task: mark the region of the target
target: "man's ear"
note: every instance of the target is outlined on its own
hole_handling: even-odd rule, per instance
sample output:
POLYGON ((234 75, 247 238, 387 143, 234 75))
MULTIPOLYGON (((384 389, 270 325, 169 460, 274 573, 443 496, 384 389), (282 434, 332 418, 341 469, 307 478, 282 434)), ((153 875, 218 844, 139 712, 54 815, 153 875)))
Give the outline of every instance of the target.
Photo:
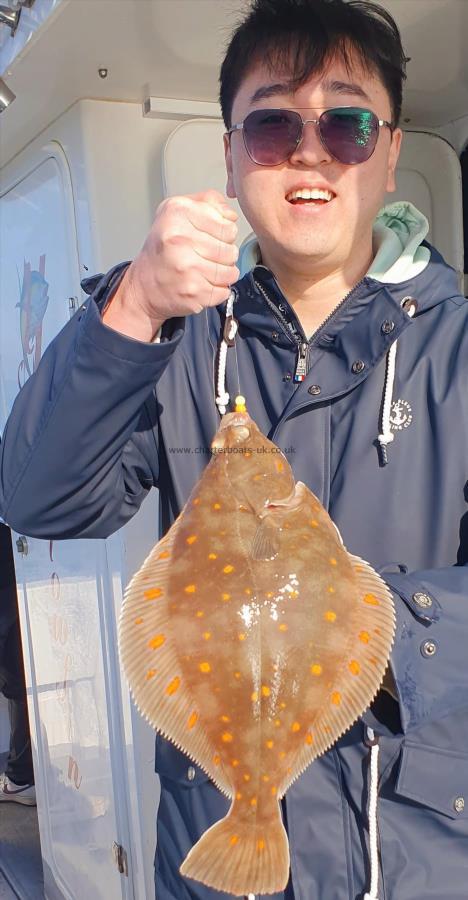
POLYGON ((234 183, 232 167, 232 158, 230 142, 230 135, 224 133, 223 138, 227 177, 226 192, 227 197, 233 199, 237 197, 234 186, 234 183))
POLYGON ((387 179, 386 191, 390 193, 396 191, 395 172, 401 148, 403 133, 401 129, 397 127, 392 135, 392 141, 389 153, 387 179))

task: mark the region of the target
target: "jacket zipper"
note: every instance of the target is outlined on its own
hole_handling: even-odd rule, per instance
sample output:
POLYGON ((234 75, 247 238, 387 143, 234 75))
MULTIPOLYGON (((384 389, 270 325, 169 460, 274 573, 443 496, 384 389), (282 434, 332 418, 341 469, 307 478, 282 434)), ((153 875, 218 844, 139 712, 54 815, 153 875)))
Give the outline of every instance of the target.
POLYGON ((278 309, 275 303, 271 300, 263 286, 255 279, 253 279, 255 285, 262 295, 289 338, 295 342, 297 347, 297 354, 295 371, 293 380, 298 383, 304 380, 309 368, 310 350, 316 343, 319 336, 329 323, 335 316, 346 304, 351 296, 363 283, 365 275, 345 296, 333 309, 330 313, 308 340, 297 316, 293 312, 297 325, 298 335, 291 334, 287 320, 278 309))

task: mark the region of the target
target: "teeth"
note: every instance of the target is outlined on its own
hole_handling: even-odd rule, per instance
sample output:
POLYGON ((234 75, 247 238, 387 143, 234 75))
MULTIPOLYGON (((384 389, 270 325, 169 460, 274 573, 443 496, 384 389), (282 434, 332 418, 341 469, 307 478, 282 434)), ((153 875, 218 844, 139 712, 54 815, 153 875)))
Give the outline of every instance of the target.
POLYGON ((304 189, 295 190, 290 192, 286 195, 286 199, 289 201, 296 199, 304 199, 308 200, 313 199, 322 199, 328 201, 332 200, 334 195, 329 190, 311 189, 304 188, 304 189))

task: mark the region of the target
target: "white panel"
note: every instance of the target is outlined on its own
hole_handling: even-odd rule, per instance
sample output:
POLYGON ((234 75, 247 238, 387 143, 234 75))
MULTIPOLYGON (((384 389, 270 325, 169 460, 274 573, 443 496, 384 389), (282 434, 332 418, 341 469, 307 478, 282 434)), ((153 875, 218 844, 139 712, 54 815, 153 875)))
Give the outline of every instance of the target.
MULTIPOLYGON (((74 900, 85 895, 97 900, 126 897, 129 880, 119 874, 111 852, 114 841, 128 845, 125 787, 121 782, 123 747, 119 733, 118 696, 111 688, 112 669, 117 670, 115 620, 106 613, 110 591, 104 542, 61 542, 51 546, 50 542, 28 539, 29 555, 15 558, 19 582, 19 604, 29 706, 46 898, 74 900)), ((11 168, 0 202, 2 264, 0 268, 0 353, 1 421, 2 426, 18 391, 36 369, 45 348, 69 319, 69 297, 79 295, 74 199, 67 162, 59 145, 52 141, 37 153, 31 166, 20 160, 11 168)))
POLYGON ((0 278, 0 433, 18 391, 36 367, 45 347, 69 318, 69 298, 76 289, 76 249, 73 245, 73 219, 68 215, 64 178, 66 174, 61 156, 53 156, 51 147, 51 155, 29 172, 19 181, 7 187, 0 199, 0 242, 2 257, 0 278))

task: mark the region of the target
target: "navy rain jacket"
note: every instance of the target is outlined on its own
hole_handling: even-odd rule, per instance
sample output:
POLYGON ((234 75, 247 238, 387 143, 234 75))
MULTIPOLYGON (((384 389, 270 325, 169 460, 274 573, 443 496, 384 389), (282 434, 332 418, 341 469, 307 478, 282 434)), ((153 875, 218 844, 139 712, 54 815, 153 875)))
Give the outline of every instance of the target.
MULTIPOLYGON (((243 254, 245 273, 235 286, 238 371, 249 412, 265 434, 285 451, 296 476, 318 495, 339 528, 346 547, 379 569, 395 594, 397 633, 391 660, 397 698, 382 690, 369 710, 325 755, 313 762, 291 787, 281 803, 291 848, 291 878, 286 891, 272 900, 356 900, 370 888, 369 770, 371 727, 379 740, 377 829, 379 852, 379 900, 468 900, 468 302, 460 295, 456 274, 423 238, 428 224, 411 204, 391 204, 375 222, 373 267, 308 343, 272 272, 256 263, 252 242, 243 254), (376 437, 390 429, 394 439, 387 446, 389 463, 384 466, 376 437), (307 374, 300 384, 291 377, 305 352, 307 374), (396 360, 388 352, 397 342, 396 360)), ((153 485, 160 486, 162 529, 172 524, 208 460, 207 449, 220 421, 215 402, 215 361, 224 318, 223 306, 165 324, 161 343, 142 344, 105 327, 99 313, 126 268, 123 264, 87 283, 91 296, 48 348, 37 370, 19 394, 5 431, 0 468, 1 516, 18 531, 41 538, 106 537, 129 520, 153 485)), ((200 768, 165 740, 157 738, 156 769, 161 778, 156 874, 157 900, 229 900, 227 896, 179 876, 179 863, 204 830, 228 811, 229 803, 200 768)), ((238 392, 235 350, 227 351, 227 385, 232 397, 238 392)))

